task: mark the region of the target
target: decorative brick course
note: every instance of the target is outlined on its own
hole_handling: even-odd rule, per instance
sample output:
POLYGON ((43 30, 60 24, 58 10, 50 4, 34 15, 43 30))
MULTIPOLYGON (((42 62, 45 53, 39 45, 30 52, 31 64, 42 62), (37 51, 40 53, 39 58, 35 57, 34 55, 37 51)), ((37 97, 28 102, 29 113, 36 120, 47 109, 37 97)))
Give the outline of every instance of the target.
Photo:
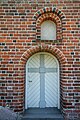
POLYGON ((25 74, 26 76, 25 68, 27 60, 34 54, 41 51, 50 53, 56 57, 58 59, 60 67, 60 100, 61 110, 64 115, 65 119, 66 120, 79 120, 80 118, 80 1, 78 0, 46 0, 8 0, 1 0, 0 5, 0 106, 5 106, 7 102, 8 104, 9 102, 10 107, 14 108, 14 111, 18 111, 20 112, 24 111, 25 107, 25 74), (57 39, 55 40, 41 40, 41 23, 46 20, 51 20, 56 23, 57 29, 57 39))

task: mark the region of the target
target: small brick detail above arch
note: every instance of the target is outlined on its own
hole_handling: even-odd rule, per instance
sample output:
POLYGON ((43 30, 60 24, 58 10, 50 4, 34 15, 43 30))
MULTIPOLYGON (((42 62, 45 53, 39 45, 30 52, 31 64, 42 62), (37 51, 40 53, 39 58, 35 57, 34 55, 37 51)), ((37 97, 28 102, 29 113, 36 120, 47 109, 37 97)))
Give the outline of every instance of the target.
POLYGON ((46 7, 44 8, 39 10, 35 13, 34 18, 37 19, 38 19, 38 16, 39 18, 42 14, 47 13, 55 13, 58 17, 59 15, 59 17, 62 21, 65 17, 64 13, 60 10, 55 7, 46 7))
POLYGON ((36 46, 31 48, 24 52, 22 56, 21 55, 20 64, 25 65, 28 59, 34 54, 40 52, 46 52, 50 53, 56 57, 60 63, 61 64, 65 64, 66 63, 66 59, 63 53, 57 48, 53 46, 49 45, 43 45, 39 46, 36 46))

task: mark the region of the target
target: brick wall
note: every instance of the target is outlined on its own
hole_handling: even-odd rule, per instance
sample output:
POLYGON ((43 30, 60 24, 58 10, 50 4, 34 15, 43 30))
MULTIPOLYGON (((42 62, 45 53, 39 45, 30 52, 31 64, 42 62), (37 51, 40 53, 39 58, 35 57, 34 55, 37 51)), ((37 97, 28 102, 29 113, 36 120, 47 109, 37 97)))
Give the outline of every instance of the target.
POLYGON ((11 107, 13 107, 15 111, 23 111, 25 108, 25 76, 25 66, 28 59, 34 54, 38 52, 43 51, 48 52, 54 55, 58 60, 60 64, 60 89, 61 93, 60 96, 61 106, 61 110, 64 114, 65 120, 78 120, 80 117, 80 0, 27 0, 22 0, 22 3, 18 0, 7 0, 3 2, 3 0, 0 3, 0 106, 5 106, 7 102, 11 107), (57 27, 57 40, 53 41, 54 40, 40 40, 41 38, 41 31, 40 27, 42 22, 46 20, 51 20, 55 22, 57 27))

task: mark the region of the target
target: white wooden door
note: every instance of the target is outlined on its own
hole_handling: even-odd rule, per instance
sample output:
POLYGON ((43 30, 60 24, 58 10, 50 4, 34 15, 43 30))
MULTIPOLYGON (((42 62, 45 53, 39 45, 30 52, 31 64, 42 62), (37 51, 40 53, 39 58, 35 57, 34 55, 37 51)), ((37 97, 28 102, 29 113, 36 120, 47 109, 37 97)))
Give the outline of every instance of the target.
POLYGON ((49 107, 56 107, 60 108, 58 107, 59 99, 59 92, 58 94, 59 89, 58 86, 59 88, 58 81, 58 64, 54 57, 52 55, 44 53, 42 53, 38 54, 40 53, 37 54, 32 56, 28 62, 27 67, 27 106, 28 108, 33 107, 38 107, 42 108, 49 107))

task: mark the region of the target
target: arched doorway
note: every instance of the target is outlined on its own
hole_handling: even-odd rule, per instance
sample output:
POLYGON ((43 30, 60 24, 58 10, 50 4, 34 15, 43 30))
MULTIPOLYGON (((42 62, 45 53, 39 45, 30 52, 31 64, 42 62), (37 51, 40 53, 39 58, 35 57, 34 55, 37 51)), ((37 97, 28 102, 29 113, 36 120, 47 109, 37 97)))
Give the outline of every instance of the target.
POLYGON ((26 84, 25 101, 25 109, 29 108, 33 108, 37 107, 41 108, 50 107, 57 107, 59 110, 60 106, 60 98, 59 81, 59 64, 57 60, 52 54, 45 52, 41 52, 37 53, 31 56, 27 62, 26 67, 26 84))

